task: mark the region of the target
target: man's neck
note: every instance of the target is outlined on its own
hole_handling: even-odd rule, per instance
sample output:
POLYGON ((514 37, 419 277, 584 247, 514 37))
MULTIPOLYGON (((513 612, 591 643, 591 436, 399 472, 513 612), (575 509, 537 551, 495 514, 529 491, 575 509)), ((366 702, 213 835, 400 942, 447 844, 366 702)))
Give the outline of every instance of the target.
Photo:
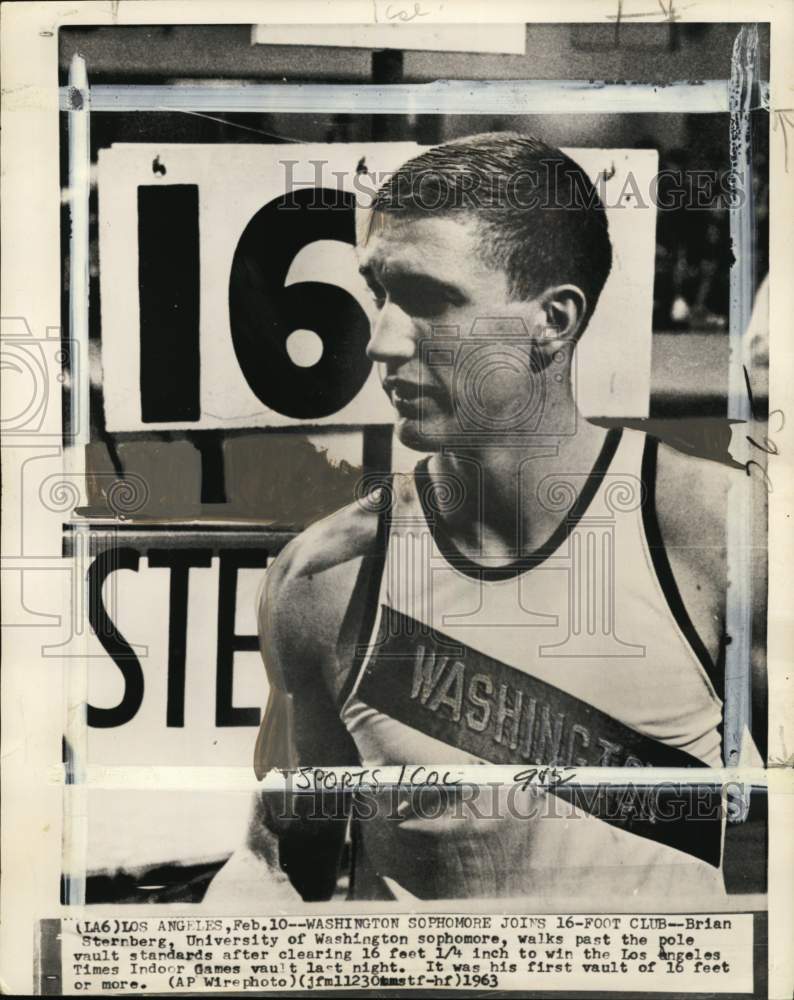
POLYGON ((463 499, 461 503, 440 512, 447 531, 461 551, 475 560, 479 554, 506 562, 540 548, 568 513, 549 501, 550 476, 568 483, 578 493, 597 460, 605 439, 605 431, 584 419, 574 408, 573 423, 554 422, 554 426, 572 426, 571 434, 552 433, 550 419, 533 434, 516 443, 446 448, 431 458, 430 473, 438 480, 451 476, 456 482, 452 492, 463 499))

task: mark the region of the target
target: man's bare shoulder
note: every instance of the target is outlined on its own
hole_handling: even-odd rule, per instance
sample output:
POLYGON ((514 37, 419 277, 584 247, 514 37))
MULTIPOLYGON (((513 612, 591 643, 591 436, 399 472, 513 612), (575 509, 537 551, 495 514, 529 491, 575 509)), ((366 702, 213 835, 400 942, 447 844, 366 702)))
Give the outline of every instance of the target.
POLYGON ((378 529, 378 513, 371 504, 355 502, 305 529, 285 547, 267 571, 265 585, 259 599, 258 622, 263 654, 269 671, 279 665, 281 674, 288 667, 293 684, 303 670, 308 669, 316 676, 317 668, 325 668, 333 656, 363 558, 375 549, 378 529))
POLYGON ((687 453, 661 441, 658 450, 656 485, 657 512, 666 542, 671 545, 688 547, 694 543, 713 545, 724 537, 729 489, 732 483, 739 482, 743 485, 747 478, 744 468, 737 468, 726 463, 687 453))
POLYGON ((269 571, 285 586, 302 581, 311 581, 316 578, 323 583, 326 579, 323 574, 345 568, 350 569, 352 563, 370 551, 375 541, 378 525, 378 513, 374 505, 356 501, 308 527, 294 538, 282 551, 269 571))
POLYGON ((683 452, 665 443, 659 443, 655 487, 657 517, 663 543, 680 596, 700 638, 705 645, 713 661, 717 661, 723 633, 727 582, 726 526, 728 513, 728 498, 732 483, 747 479, 744 470, 716 461, 683 452))
POLYGON ((766 475, 759 461, 746 464, 737 461, 726 451, 722 460, 712 459, 688 453, 661 440, 658 451, 656 487, 658 513, 671 530, 687 538, 704 530, 710 538, 717 531, 724 531, 728 516, 729 494, 732 492, 747 503, 754 523, 764 523, 768 499, 766 475), (758 465, 758 470, 750 469, 750 465, 758 465))

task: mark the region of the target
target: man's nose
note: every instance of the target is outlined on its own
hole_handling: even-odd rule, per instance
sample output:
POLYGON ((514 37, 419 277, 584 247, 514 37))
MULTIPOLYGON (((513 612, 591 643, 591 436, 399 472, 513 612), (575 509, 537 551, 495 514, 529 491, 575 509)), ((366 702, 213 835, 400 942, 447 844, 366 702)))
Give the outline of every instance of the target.
POLYGON ((371 361, 383 363, 396 360, 405 361, 410 360, 416 352, 416 333, 412 319, 395 304, 387 302, 378 314, 372 328, 366 352, 371 361))

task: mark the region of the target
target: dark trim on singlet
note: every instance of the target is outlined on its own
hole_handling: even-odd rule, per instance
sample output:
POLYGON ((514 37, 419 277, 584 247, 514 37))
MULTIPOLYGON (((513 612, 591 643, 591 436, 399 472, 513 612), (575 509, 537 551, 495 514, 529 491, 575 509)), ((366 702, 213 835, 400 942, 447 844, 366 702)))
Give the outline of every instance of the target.
MULTIPOLYGON (((384 569, 390 529, 392 488, 392 480, 390 475, 382 485, 388 498, 379 511, 375 538, 371 550, 362 557, 361 563, 340 632, 340 644, 344 650, 354 649, 349 669, 337 698, 337 706, 340 711, 349 697, 361 671, 379 609, 379 592, 384 569)), ((353 814, 350 818, 350 846, 348 899, 394 900, 385 882, 375 871, 369 860, 361 832, 360 819, 353 814)))
POLYGON ((532 552, 524 555, 510 563, 496 566, 487 566, 470 559, 455 546, 443 522, 429 507, 427 493, 422 482, 431 479, 428 467, 429 457, 417 465, 415 475, 417 492, 428 527, 439 550, 454 568, 464 574, 477 580, 498 581, 509 579, 540 565, 558 549, 572 532, 592 501, 619 445, 622 435, 622 428, 612 428, 607 434, 599 454, 587 480, 567 515, 544 543, 532 552))
MULTIPOLYGON (((390 528, 391 501, 383 505, 379 511, 375 538, 372 549, 363 557, 340 632, 340 644, 348 649, 353 648, 350 668, 337 698, 337 703, 340 709, 348 698, 360 672, 371 638, 379 608, 379 591, 384 568, 390 528), (354 619, 361 612, 360 622, 357 629, 354 619)), ((392 497, 391 478, 383 487, 388 497, 392 497)))
POLYGON ((700 662, 719 695, 722 685, 719 679, 719 672, 706 647, 699 635, 688 613, 673 573, 665 547, 658 519, 656 495, 657 462, 659 439, 646 435, 641 467, 641 478, 643 486, 642 521, 654 569, 670 611, 690 646, 700 662))

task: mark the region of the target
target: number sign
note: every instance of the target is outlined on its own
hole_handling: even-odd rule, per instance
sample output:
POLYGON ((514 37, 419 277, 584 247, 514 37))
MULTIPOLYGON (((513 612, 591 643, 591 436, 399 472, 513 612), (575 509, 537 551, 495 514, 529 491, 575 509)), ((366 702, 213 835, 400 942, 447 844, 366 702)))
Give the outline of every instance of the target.
MULTIPOLYGON (((100 152, 98 167, 103 385, 106 426, 111 432, 122 431, 391 424, 392 412, 365 353, 373 307, 355 258, 356 214, 391 171, 420 150, 412 143, 240 145, 118 144, 100 152)), ((649 398, 655 207, 641 194, 650 190, 657 163, 654 150, 567 150, 594 179, 601 177, 614 249, 614 265, 591 324, 576 352, 576 384, 580 408, 587 416, 647 416, 649 398)))

